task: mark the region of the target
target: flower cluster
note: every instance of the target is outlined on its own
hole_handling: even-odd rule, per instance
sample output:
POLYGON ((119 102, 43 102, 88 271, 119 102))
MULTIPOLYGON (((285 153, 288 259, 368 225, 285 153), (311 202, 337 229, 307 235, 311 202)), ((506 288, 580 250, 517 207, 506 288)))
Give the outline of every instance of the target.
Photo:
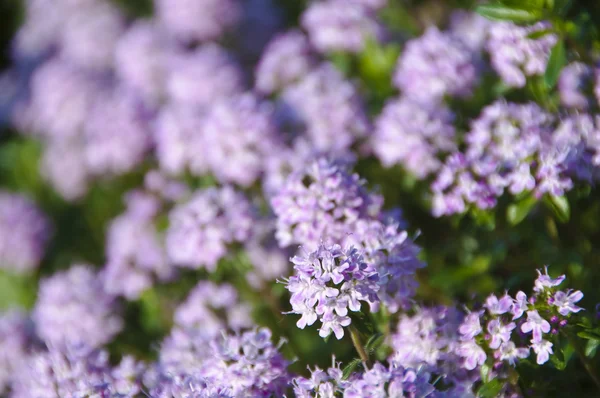
POLYGON ((498 198, 507 190, 514 195, 532 191, 539 197, 546 193, 559 196, 572 187, 572 182, 566 173, 567 169, 565 162, 566 153, 551 145, 553 117, 534 103, 518 104, 499 101, 486 107, 478 118, 472 121, 470 130, 465 137, 467 148, 465 153, 454 153, 448 158, 431 187, 433 194, 433 212, 436 216, 463 212, 470 204, 482 209, 494 207, 498 198))
POLYGON ((230 187, 223 188, 210 188, 198 191, 192 195, 188 202, 176 206, 169 215, 170 224, 165 236, 167 254, 169 258, 175 265, 192 268, 205 267, 210 270, 215 270, 218 260, 227 254, 227 245, 237 242, 243 242, 250 236, 251 228, 254 218, 254 212, 251 205, 244 196, 230 187))
POLYGON ((452 96, 465 97, 470 95, 479 77, 479 69, 477 57, 477 53, 473 51, 461 40, 450 32, 441 32, 435 27, 431 27, 420 37, 409 41, 399 59, 394 78, 394 83, 405 96, 417 101, 426 103, 439 101, 445 96, 452 96))
POLYGON ((47 351, 42 351, 31 354, 15 373, 15 377, 12 386, 12 396, 16 398, 44 397, 53 398, 84 396, 91 396, 134 397, 142 391, 140 378, 143 368, 130 357, 124 358, 120 364, 114 368, 110 365, 107 351, 91 350, 85 347, 75 346, 64 350, 59 350, 51 348, 47 351))
POLYGON ((319 330, 320 337, 327 337, 333 332, 338 340, 344 336, 343 327, 349 326, 352 322, 348 311, 361 311, 361 302, 368 303, 373 311, 378 309, 379 301, 377 294, 379 287, 379 275, 376 269, 364 261, 359 251, 355 248, 343 249, 338 245, 327 246, 321 245, 316 251, 303 255, 298 255, 291 259, 294 264, 294 275, 287 280, 286 288, 292 293, 290 301, 292 305, 291 313, 303 315, 298 321, 297 326, 302 329, 313 324, 318 319, 322 324, 319 330))
POLYGON ((429 381, 428 374, 421 374, 415 370, 398 367, 386 367, 380 363, 377 363, 363 374, 344 379, 342 372, 337 365, 325 371, 318 368, 312 369, 310 378, 298 377, 293 380, 294 392, 297 397, 330 396, 341 396, 353 398, 364 397, 422 397, 428 396, 436 397, 435 388, 429 381))
POLYGON ((544 34, 538 38, 531 38, 532 33, 543 32, 551 28, 550 23, 542 22, 530 26, 522 27, 509 22, 499 22, 491 25, 489 29, 489 39, 486 46, 491 58, 491 63, 495 71, 499 74, 506 85, 516 87, 522 87, 526 84, 526 80, 528 76, 542 75, 545 71, 551 49, 557 43, 557 36, 552 33, 544 34))
POLYGON ((105 292, 103 282, 89 265, 76 264, 66 271, 57 273, 50 277, 41 281, 38 293, 38 298, 32 313, 32 318, 35 323, 37 332, 43 341, 50 345, 58 347, 81 344, 90 347, 98 347, 111 341, 114 336, 123 328, 123 322, 116 308, 117 303, 113 296, 105 292))
MULTIPOLYGON (((287 369, 288 363, 278 351, 278 347, 271 342, 271 333, 266 327, 237 334, 223 334, 208 341, 204 347, 206 351, 196 358, 196 362, 193 367, 185 366, 178 369, 172 369, 159 375, 153 383, 157 384, 151 389, 151 396, 165 397, 178 396, 215 396, 210 394, 220 391, 223 396, 231 397, 246 396, 258 397, 281 396, 287 388, 289 383, 289 375, 287 369)), ((159 369, 163 366, 159 363, 159 369)))
POLYGON ((360 219, 369 219, 378 215, 382 200, 376 195, 368 193, 358 175, 350 173, 346 164, 320 157, 308 164, 304 169, 293 172, 287 179, 277 195, 272 198, 271 203, 277 219, 277 230, 276 235, 280 245, 285 247, 294 244, 302 244, 308 251, 316 248, 322 241, 339 243, 344 240, 346 236, 354 230, 355 223, 360 219))
POLYGON ((25 197, 5 191, 0 191, 0 269, 18 273, 30 273, 40 264, 51 232, 50 223, 44 214, 30 200, 25 197))
POLYGON ((440 155, 454 152, 457 146, 455 141, 454 114, 445 106, 434 104, 420 104, 408 98, 402 98, 388 102, 375 122, 375 132, 371 138, 373 150, 384 166, 389 167, 396 164, 400 164, 418 178, 423 179, 428 175, 437 171, 441 166, 440 155))

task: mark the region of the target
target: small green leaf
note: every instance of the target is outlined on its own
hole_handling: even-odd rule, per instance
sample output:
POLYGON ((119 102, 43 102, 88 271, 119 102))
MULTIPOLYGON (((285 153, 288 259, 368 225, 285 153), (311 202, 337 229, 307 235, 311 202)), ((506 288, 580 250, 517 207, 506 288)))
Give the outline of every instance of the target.
POLYGON ((555 368, 559 370, 564 370, 566 367, 566 362, 563 353, 562 349, 559 348, 554 350, 554 355, 550 356, 551 361, 555 368))
POLYGON ((590 358, 594 357, 598 348, 600 344, 600 340, 593 339, 589 339, 587 343, 585 349, 585 355, 590 358))
POLYGON ((582 331, 577 333, 577 336, 584 339, 589 340, 600 340, 600 334, 592 330, 588 330, 590 331, 582 331))
POLYGON ((528 39, 535 40, 539 39, 549 34, 554 32, 554 30, 549 28, 550 29, 546 29, 538 30, 533 32, 528 35, 527 36, 528 39))
POLYGON ((362 362, 360 358, 356 358, 353 360, 346 366, 344 368, 342 371, 343 373, 343 378, 344 380, 349 378, 352 373, 362 364, 362 362))
POLYGON ((541 17, 541 13, 537 11, 517 8, 513 8, 498 4, 483 4, 476 7, 476 12, 485 17, 491 20, 498 21, 510 21, 518 23, 528 23, 538 21, 541 17))
POLYGON ((477 397, 484 398, 493 398, 498 397, 504 385, 502 381, 498 379, 494 379, 482 385, 477 392, 477 397))
POLYGON ((488 383, 490 381, 491 369, 487 364, 483 364, 480 368, 480 371, 481 379, 484 383, 488 383))
POLYGON ((374 351, 375 350, 383 343, 385 336, 381 333, 377 333, 373 335, 372 335, 369 339, 365 345, 365 348, 370 351, 374 351))
POLYGON ((555 45, 551 51, 550 55, 544 76, 544 82, 547 88, 553 88, 556 84, 560 75, 560 72, 567 62, 566 51, 564 42, 561 38, 555 45))
POLYGON ((546 205, 552 210, 559 222, 564 223, 568 222, 570 218, 570 208, 568 200, 566 197, 562 196, 549 195, 545 201, 546 205))
POLYGON ((532 209, 537 202, 536 198, 532 195, 529 196, 516 203, 510 205, 507 209, 506 217, 509 223, 513 226, 517 225, 525 219, 532 209))

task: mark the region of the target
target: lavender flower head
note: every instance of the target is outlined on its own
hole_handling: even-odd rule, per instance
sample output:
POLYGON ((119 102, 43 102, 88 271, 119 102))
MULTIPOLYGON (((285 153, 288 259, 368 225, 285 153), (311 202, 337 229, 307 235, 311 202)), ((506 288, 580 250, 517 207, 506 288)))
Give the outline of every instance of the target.
POLYGON ((318 320, 322 323, 318 333, 322 337, 327 337, 333 332, 338 340, 344 336, 344 328, 352 323, 347 311, 360 311, 362 302, 368 303, 374 311, 378 309, 379 299, 377 293, 379 289, 379 276, 375 268, 364 261, 360 251, 354 248, 343 249, 338 245, 327 246, 321 245, 316 251, 298 255, 292 258, 294 265, 294 275, 287 280, 286 288, 292 293, 290 301, 292 305, 292 313, 302 315, 296 325, 302 329, 313 324, 318 320))
POLYGON ((495 23, 476 13, 463 10, 455 10, 450 16, 449 29, 455 37, 459 38, 464 43, 473 51, 480 51, 483 49, 488 37, 490 27, 495 23))
POLYGON ((452 124, 455 116, 448 108, 434 104, 426 105, 419 104, 407 98, 401 98, 387 103, 375 123, 375 132, 372 138, 372 144, 374 151, 384 166, 388 167, 399 163, 421 180, 441 167, 440 154, 454 151, 456 147, 454 140, 455 130, 452 124))
POLYGON ((495 206, 497 198, 507 190, 514 195, 533 190, 538 197, 547 192, 556 195, 560 195, 572 186, 571 180, 565 175, 562 154, 550 145, 552 116, 534 104, 515 104, 498 101, 482 110, 481 115, 471 123, 471 129, 465 137, 467 148, 465 154, 456 153, 449 157, 432 186, 433 196, 433 212, 436 216, 463 212, 471 203, 482 210, 495 206))
POLYGON ((312 51, 307 39, 302 32, 296 30, 292 30, 275 37, 267 46, 262 55, 255 72, 255 87, 260 93, 271 94, 280 90, 304 77, 313 68, 315 61, 312 51))
POLYGON ((41 161, 40 172, 58 194, 68 201, 75 201, 82 198, 87 192, 92 179, 85 154, 85 149, 81 142, 68 140, 59 140, 54 142, 50 142, 45 149, 41 161))
POLYGON ((244 80, 241 69, 227 51, 215 44, 210 43, 198 47, 192 51, 172 51, 166 59, 166 96, 175 106, 195 106, 201 109, 208 107, 219 99, 225 99, 243 91, 244 80))
POLYGON ((180 204, 173 209, 169 216, 170 224, 166 234, 166 250, 169 258, 175 265, 197 269, 204 266, 210 271, 214 271, 219 260, 227 254, 227 245, 237 242, 244 242, 250 235, 254 216, 252 207, 245 197, 230 187, 210 188, 196 192, 187 203, 180 204))
POLYGON ((131 300, 139 298, 141 293, 152 286, 155 279, 162 281, 169 280, 173 275, 173 268, 168 262, 162 240, 155 225, 155 220, 162 206, 158 199, 142 191, 131 192, 127 197, 127 210, 111 222, 107 233, 106 244, 106 263, 103 276, 105 289, 109 294, 122 295, 131 300))
POLYGON ((44 255, 46 245, 50 236, 50 223, 44 214, 37 208, 33 202, 22 196, 4 191, 0 191, 0 269, 18 273, 28 273, 37 268, 44 255))
POLYGON ((36 329, 40 337, 48 344, 61 348, 67 345, 82 344, 94 348, 110 342, 115 335, 121 330, 123 322, 117 311, 115 298, 104 291, 102 281, 90 266, 84 265, 73 265, 70 270, 59 272, 48 278, 41 281, 38 293, 38 298, 32 313, 32 318, 36 325, 36 329))
POLYGON ((352 398, 367 397, 420 397, 433 396, 435 389, 429 382, 429 374, 399 367, 386 367, 380 363, 376 363, 363 373, 354 373, 347 379, 342 378, 343 373, 337 365, 325 371, 316 368, 311 372, 311 378, 297 377, 293 379, 294 393, 297 397, 329 397, 340 396, 352 398))
POLYGON ((110 365, 108 352, 93 349, 83 346, 71 346, 62 350, 51 347, 47 352, 38 352, 29 356, 19 369, 12 386, 12 397, 19 398, 46 397, 51 398, 74 397, 99 397, 104 396, 132 398, 141 392, 138 380, 140 376, 141 369, 135 363, 132 358, 125 358, 119 366, 113 369, 110 365))
POLYGON ((202 132, 205 149, 204 154, 208 166, 214 176, 221 182, 225 184, 232 183, 247 187, 259 178, 263 171, 263 159, 271 154, 277 146, 278 138, 273 119, 272 110, 268 103, 261 102, 252 94, 246 93, 217 103, 208 111, 203 121, 202 132))
POLYGON ((149 105, 156 105, 164 95, 164 91, 167 68, 167 58, 172 50, 171 43, 165 37, 164 33, 155 22, 142 21, 133 23, 120 37, 116 45, 114 67, 116 75, 124 86, 131 88, 135 92, 149 105))
POLYGON ((187 171, 194 175, 205 175, 208 171, 208 166, 204 154, 207 150, 204 140, 203 132, 204 112, 194 108, 181 106, 167 105, 161 109, 154 122, 153 129, 156 155, 161 170, 170 175, 180 175, 187 171))
POLYGON ((558 87, 562 105, 566 107, 584 111, 591 107, 593 104, 591 99, 592 95, 594 75, 594 71, 592 67, 580 62, 573 62, 562 69, 558 82, 558 87))
POLYGON ((237 292, 230 284, 217 285, 207 281, 200 281, 190 293, 185 301, 175 310, 174 321, 178 328, 197 330, 209 340, 219 335, 225 329, 239 330, 252 327, 253 323, 249 316, 251 311, 248 305, 240 302, 237 292))
POLYGON ((14 377, 14 372, 19 369, 25 357, 29 342, 28 329, 28 319, 24 314, 16 310, 0 314, 0 394, 6 393, 11 381, 14 377))
POLYGON ((420 102, 437 102, 445 96, 468 97, 479 78, 479 70, 477 54, 473 51, 458 38, 447 32, 441 32, 435 27, 431 27, 420 37, 409 41, 399 59, 394 76, 394 85, 401 90, 403 95, 420 102))
POLYGON ((272 198, 271 202, 274 212, 277 217, 277 227, 276 236, 281 246, 286 247, 296 243, 302 245, 308 250, 313 250, 319 246, 321 241, 339 243, 343 241, 347 235, 353 231, 355 223, 362 218, 371 218, 378 214, 381 206, 381 198, 367 192, 357 174, 350 174, 347 165, 323 158, 319 158, 307 164, 304 169, 292 173, 277 195, 272 198))
POLYGON ((489 31, 490 36, 486 46, 491 58, 492 66, 502 79, 505 84, 511 87, 523 87, 528 76, 541 75, 545 72, 551 49, 557 41, 557 35, 549 33, 537 38, 528 37, 533 33, 548 29, 552 26, 546 22, 539 22, 530 26, 519 26, 509 22, 501 22, 492 24, 489 31))
POLYGON ((397 222, 384 223, 379 220, 369 220, 361 219, 355 224, 354 231, 348 235, 345 241, 345 245, 353 245, 359 248, 362 252, 366 263, 374 267, 379 276, 378 282, 379 286, 378 297, 381 303, 386 306, 388 312, 395 313, 400 309, 408 306, 417 289, 416 271, 426 265, 418 257, 420 249, 408 236, 407 232, 400 230, 397 222))
POLYGON ((301 24, 308 33, 311 43, 319 52, 324 53, 335 51, 343 51, 355 53, 361 52, 364 48, 367 40, 381 38, 383 30, 377 21, 375 14, 371 8, 361 2, 340 0, 328 0, 326 1, 312 3, 301 16, 301 24))
POLYGON ((125 27, 125 18, 116 6, 106 1, 94 1, 74 6, 69 13, 64 24, 61 28, 60 40, 59 44, 61 56, 70 61, 85 68, 93 69, 101 71, 109 69, 113 65, 113 61, 116 44, 125 27))
POLYGON ((291 251, 280 248, 275 237, 275 219, 258 220, 253 227, 252 236, 244 245, 245 251, 248 258, 253 267, 246 274, 246 278, 249 284, 257 290, 268 286, 269 283, 277 279, 288 275, 290 271, 289 260, 291 251))
POLYGON ((284 117, 293 125, 298 125, 300 131, 305 131, 308 138, 317 151, 323 151, 342 152, 348 149, 358 140, 366 136, 368 129, 368 121, 356 89, 350 82, 346 81, 340 73, 331 64, 322 64, 297 83, 286 88, 281 95, 281 100, 287 113, 284 117))
POLYGON ((142 162, 151 145, 151 134, 149 129, 147 112, 136 98, 130 93, 119 88, 116 88, 111 92, 97 100, 87 116, 85 124, 85 154, 89 171, 93 175, 120 175, 132 170, 142 162))
POLYGON ((199 41, 207 41, 216 39, 233 26, 238 20, 240 16, 240 5, 238 0, 155 0, 155 4, 156 16, 165 29, 169 33, 174 37, 186 43, 191 43, 199 41))
MULTIPOLYGON (((196 356, 196 363, 191 367, 171 362, 168 371, 162 373, 158 381, 151 391, 151 396, 170 397, 182 390, 191 395, 181 395, 188 396, 212 397, 211 393, 221 392, 219 396, 235 397, 244 396, 259 397, 282 396, 289 385, 289 376, 286 369, 289 364, 278 351, 278 347, 271 342, 271 333, 266 327, 238 334, 223 334, 214 338, 203 348, 203 352, 196 356)), ((159 363, 159 370, 163 363, 159 363)))
POLYGON ((31 97, 28 109, 32 119, 32 127, 36 133, 51 140, 72 139, 81 135, 89 111, 97 96, 97 92, 102 92, 98 80, 92 75, 66 61, 59 59, 53 59, 36 70, 31 81, 31 97))

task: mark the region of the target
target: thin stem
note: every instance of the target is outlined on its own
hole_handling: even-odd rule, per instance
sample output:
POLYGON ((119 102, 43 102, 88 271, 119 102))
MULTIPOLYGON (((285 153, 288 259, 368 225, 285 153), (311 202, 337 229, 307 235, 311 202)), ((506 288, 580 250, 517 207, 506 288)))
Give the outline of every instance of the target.
POLYGON ((600 378, 598 377, 598 373, 593 364, 589 360, 583 351, 579 343, 576 339, 571 336, 571 334, 561 330, 562 333, 568 340, 572 345, 579 358, 583 365, 586 371, 589 375, 595 384, 600 391, 600 378))
POLYGON ((359 332, 354 326, 350 326, 350 334, 352 342, 363 363, 364 368, 368 370, 369 362, 369 357, 362 344, 360 340, 359 332))

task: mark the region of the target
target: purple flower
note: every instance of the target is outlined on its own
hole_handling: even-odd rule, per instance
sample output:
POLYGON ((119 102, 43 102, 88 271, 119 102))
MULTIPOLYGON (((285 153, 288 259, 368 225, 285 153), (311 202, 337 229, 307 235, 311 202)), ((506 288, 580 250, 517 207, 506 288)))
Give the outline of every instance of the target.
POLYGON ((23 274, 31 272, 37 268, 44 254, 51 232, 51 225, 45 215, 37 208, 35 204, 26 197, 0 190, 0 269, 23 274))
POLYGON ((164 33, 154 22, 144 21, 139 21, 132 24, 124 34, 120 36, 115 48, 115 72, 122 84, 134 90, 144 100, 147 105, 156 105, 164 96, 165 77, 167 67, 166 62, 167 56, 172 50, 169 42, 165 37, 164 33))
POLYGON ((590 107, 591 101, 587 93, 593 84, 594 76, 594 70, 589 66, 580 62, 573 62, 562 69, 558 82, 558 86, 561 102, 563 106, 584 111, 590 107))
POLYGON ((254 217, 254 211, 244 196, 230 187, 210 188, 196 192, 187 203, 180 204, 172 210, 169 216, 170 224, 166 234, 166 248, 169 259, 176 265, 195 269, 205 267, 212 272, 216 267, 218 262, 227 252, 227 246, 235 242, 243 242, 249 237, 254 217))
POLYGON ((301 16, 301 24, 307 32, 311 42, 316 49, 323 53, 334 51, 345 51, 355 53, 362 51, 367 40, 380 38, 383 30, 376 20, 373 10, 357 1, 333 0, 325 1, 311 4, 301 16))
POLYGON ((519 319, 528 308, 528 304, 527 297, 525 293, 521 291, 519 291, 516 295, 516 297, 513 304, 511 312, 513 315, 513 320, 519 319))
POLYGON ((523 359, 529 357, 529 348, 518 347, 511 341, 509 341, 504 343, 500 346, 499 353, 500 354, 499 359, 502 360, 507 360, 513 367, 519 359, 523 359))
POLYGON ((116 87, 112 92, 107 93, 96 100, 87 117, 84 134, 86 163, 90 173, 103 176, 108 175, 120 175, 132 170, 141 163, 151 145, 151 136, 148 124, 148 117, 141 105, 131 94, 116 87))
POLYGON ((62 348, 68 345, 82 344, 91 348, 95 348, 107 343, 123 328, 123 322, 118 311, 115 298, 104 291, 103 282, 89 265, 73 265, 69 270, 60 272, 40 282, 37 301, 32 312, 32 318, 36 325, 36 329, 39 335, 47 344, 62 348))
POLYGON ((282 123, 291 125, 295 129, 305 133, 315 150, 336 153, 342 153, 348 149, 358 140, 367 136, 369 125, 361 99, 354 85, 344 79, 340 72, 332 65, 325 63, 313 70, 298 82, 285 88, 280 97, 280 117, 282 123))
POLYGON ((209 339, 218 336, 221 331, 228 329, 239 330, 252 327, 253 323, 250 317, 251 309, 245 304, 240 302, 237 292, 231 285, 225 284, 218 285, 207 281, 200 281, 190 293, 187 298, 176 310, 174 314, 174 321, 176 326, 185 329, 192 329, 197 330, 203 334, 209 339))
POLYGON ((322 241, 327 242, 340 243, 352 232, 357 221, 362 218, 371 218, 379 212, 381 201, 379 197, 368 193, 365 189, 358 175, 350 173, 346 165, 323 158, 319 158, 307 164, 304 169, 294 172, 290 175, 278 194, 271 199, 271 204, 277 219, 277 226, 276 237, 282 247, 298 244, 304 245, 307 250, 314 250, 322 241))
POLYGON ((125 27, 125 18, 116 6, 108 2, 91 1, 73 7, 61 28, 60 43, 60 54, 66 59, 82 67, 99 70, 108 69, 112 66, 115 46, 125 27))
POLYGON ((215 103, 208 111, 203 120, 202 130, 203 154, 207 165, 215 177, 224 184, 231 183, 248 187, 260 177, 263 171, 263 159, 269 155, 278 148, 278 138, 273 119, 272 110, 268 103, 260 102, 253 94, 247 93, 215 103))
POLYGON ((575 304, 583 298, 583 293, 578 290, 573 292, 572 290, 568 290, 567 292, 559 291, 554 294, 552 304, 558 308, 558 311, 561 315, 566 316, 570 313, 576 313, 584 309, 575 305, 575 304))
POLYGON ((521 325, 521 331, 524 333, 533 333, 533 341, 538 342, 542 340, 542 333, 549 333, 551 328, 549 322, 542 318, 539 314, 537 310, 527 311, 527 321, 521 325))
POLYGON ((462 341, 457 351, 458 355, 465 359, 464 366, 467 370, 473 370, 479 366, 483 365, 487 357, 483 349, 473 341, 462 341))
POLYGON ((155 8, 157 18, 167 31, 176 38, 187 43, 210 40, 217 38, 238 21, 241 11, 239 2, 236 0, 174 0, 155 0, 155 8))
POLYGON ((85 149, 80 143, 76 143, 60 140, 57 142, 52 142, 46 147, 41 160, 40 172, 51 185, 58 194, 68 201, 75 201, 80 199, 87 193, 92 177, 88 168, 88 163, 85 154, 85 149))
POLYGON ((473 340, 475 336, 481 333, 482 329, 480 321, 483 312, 470 312, 465 318, 462 324, 459 329, 461 335, 461 339, 465 341, 473 340))
POLYGON ((104 351, 94 350, 84 346, 70 346, 60 350, 52 347, 46 352, 40 352, 31 354, 20 367, 12 384, 12 396, 17 398, 42 397, 54 398, 84 396, 112 396, 133 397, 140 393, 139 381, 141 370, 139 366, 130 359, 125 359, 118 368, 112 369, 110 366, 108 353, 104 351))
POLYGON ((435 27, 429 27, 421 37, 408 41, 399 59, 394 76, 394 84, 401 90, 403 95, 422 103, 437 102, 445 96, 452 96, 465 97, 470 95, 479 77, 479 69, 477 55, 460 40, 449 33, 441 32, 435 27))
POLYGON ((372 145, 376 154, 384 166, 389 167, 395 164, 401 164, 421 180, 442 166, 439 158, 441 154, 456 151, 456 145, 454 141, 455 130, 452 124, 454 117, 453 113, 446 107, 434 104, 426 105, 419 104, 407 98, 402 98, 388 102, 375 122, 375 132, 372 138, 372 145))
POLYGON ((492 66, 501 77, 505 84, 512 87, 524 87, 527 76, 542 75, 545 71, 550 52, 557 40, 557 36, 551 32, 538 38, 530 38, 530 34, 552 28, 548 22, 540 22, 530 26, 519 26, 509 22, 498 22, 491 26, 489 32, 490 37, 486 46, 491 58, 492 66))
POLYGON ((161 205, 156 198, 144 192, 137 191, 129 194, 127 198, 127 210, 111 222, 107 233, 106 244, 106 254, 107 262, 103 271, 104 283, 107 292, 117 295, 122 295, 131 300, 139 298, 142 292, 153 285, 154 276, 161 281, 169 280, 173 275, 174 268, 168 263, 162 241, 154 223, 160 209, 161 205))
POLYGON ((200 46, 191 51, 171 51, 166 58, 165 84, 166 98, 175 106, 190 106, 204 109, 209 107, 218 100, 224 100, 243 91, 244 81, 240 67, 234 60, 230 53, 213 43, 200 46))
POLYGON ((319 333, 321 337, 326 337, 333 331, 338 339, 342 338, 344 334, 343 327, 349 326, 351 321, 347 315, 349 310, 354 311, 359 311, 361 307, 361 300, 375 306, 379 300, 376 293, 379 289, 377 272, 373 267, 365 263, 361 254, 357 249, 353 248, 342 250, 339 245, 326 246, 321 244, 316 251, 293 257, 294 269, 294 275, 286 281, 286 288, 292 293, 290 301, 292 305, 291 313, 303 315, 296 325, 300 328, 313 324, 318 318, 322 323, 319 333))
POLYGON ((513 305, 513 301, 511 297, 506 294, 499 300, 493 293, 486 300, 485 306, 490 313, 494 315, 499 315, 504 314, 510 311, 510 310, 513 305))
POLYGON ((0 314, 0 393, 6 393, 11 381, 15 377, 14 372, 19 369, 22 363, 25 358, 29 343, 28 319, 24 314, 16 310, 0 314))
MULTIPOLYGON (((194 357, 195 364, 180 362, 186 357, 164 356, 161 351, 161 361, 159 365, 160 377, 155 386, 151 387, 151 396, 170 397, 169 392, 183 390, 196 396, 216 396, 209 393, 219 391, 228 393, 219 396, 248 396, 259 397, 282 396, 289 385, 289 375, 286 369, 289 364, 278 351, 278 347, 271 342, 271 333, 266 327, 238 334, 223 333, 206 342, 191 342, 203 347, 199 353, 194 357), (177 378, 183 378, 177 382, 177 378)), ((186 356, 190 350, 180 352, 186 356)))
POLYGON ((538 278, 536 279, 535 284, 534 291, 538 293, 543 292, 546 288, 550 288, 555 287, 561 284, 565 279, 565 275, 562 275, 556 278, 551 278, 548 274, 548 268, 546 265, 544 268, 544 273, 542 274, 541 270, 537 270, 538 274, 538 278))
POLYGON ((494 349, 498 349, 502 343, 505 343, 509 341, 512 333, 512 330, 516 328, 515 323, 503 324, 500 320, 496 319, 491 319, 487 326, 488 333, 491 335, 491 340, 489 344, 490 348, 494 349))
POLYGON ((255 75, 255 87, 260 93, 270 94, 280 90, 299 80, 309 73, 315 64, 315 60, 308 42, 303 33, 297 30, 292 30, 275 37, 268 45, 264 51, 256 68, 255 75))
POLYGON ((552 348, 553 344, 546 340, 537 341, 531 340, 532 344, 532 348, 537 355, 537 364, 541 365, 547 362, 549 359, 550 354, 554 354, 552 348))

